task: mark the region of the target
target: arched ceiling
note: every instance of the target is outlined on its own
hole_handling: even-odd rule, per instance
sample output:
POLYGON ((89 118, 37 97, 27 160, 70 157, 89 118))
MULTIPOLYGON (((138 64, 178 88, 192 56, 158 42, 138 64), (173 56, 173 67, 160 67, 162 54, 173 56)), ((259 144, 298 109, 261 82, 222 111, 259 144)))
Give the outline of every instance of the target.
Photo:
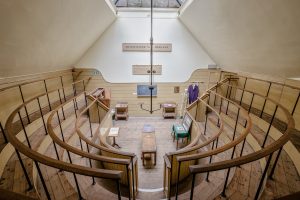
POLYGON ((180 19, 188 28, 218 65, 227 70, 242 71, 269 74, 290 77, 300 77, 300 0, 294 0, 217 0, 195 0, 180 14, 180 19))
POLYGON ((51 71, 71 67, 98 38, 115 19, 115 15, 104 0, 0 0, 0 77, 28 74, 51 71))

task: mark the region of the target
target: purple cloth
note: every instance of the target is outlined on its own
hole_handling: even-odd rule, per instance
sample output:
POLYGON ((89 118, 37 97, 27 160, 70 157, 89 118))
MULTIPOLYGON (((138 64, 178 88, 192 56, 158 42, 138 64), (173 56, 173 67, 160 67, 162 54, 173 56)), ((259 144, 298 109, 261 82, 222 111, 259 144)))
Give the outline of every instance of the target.
POLYGON ((197 85, 196 86, 195 84, 193 88, 193 84, 191 86, 190 84, 188 88, 189 100, 189 104, 190 104, 195 101, 197 100, 199 92, 199 89, 197 85))

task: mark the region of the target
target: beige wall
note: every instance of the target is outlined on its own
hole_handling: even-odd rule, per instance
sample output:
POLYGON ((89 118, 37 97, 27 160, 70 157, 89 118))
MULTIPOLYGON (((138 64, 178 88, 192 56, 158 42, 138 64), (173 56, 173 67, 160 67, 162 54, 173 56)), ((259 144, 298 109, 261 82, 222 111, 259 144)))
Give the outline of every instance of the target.
POLYGON ((0 77, 4 77, 34 73, 65 69, 73 65, 98 38, 115 19, 115 15, 104 0, 28 0, 24 1, 16 0, 0 0, 0 7, 0 77))
MULTIPOLYGON (((62 70, 64 71, 59 71, 33 75, 24 76, 18 77, 4 78, 0 80, 0 90, 6 87, 14 85, 18 83, 19 84, 23 82, 28 82, 41 79, 52 78, 45 81, 49 92, 57 88, 61 87, 60 76, 63 76, 63 80, 64 86, 70 85, 73 81, 72 70, 62 70), (10 84, 4 84, 10 82, 10 84)), ((3 126, 4 126, 6 121, 8 117, 15 108, 21 104, 22 104, 22 100, 20 92, 19 87, 17 86, 0 92, 0 119, 3 126)), ((35 96, 45 93, 44 81, 39 81, 21 86, 23 94, 25 101, 35 96)), ((38 110, 38 105, 37 100, 27 105, 28 112, 31 113, 38 110)), ((54 102, 60 99, 59 98, 58 93, 50 93, 49 97, 51 102, 54 102)), ((40 98, 40 102, 42 107, 48 106, 48 102, 46 96, 40 98)), ((66 95, 71 94, 73 88, 69 86, 65 91, 66 95)), ((25 117, 25 112, 22 108, 21 115, 25 117)))
MULTIPOLYGON (((88 85, 87 89, 91 90, 97 87, 105 87, 111 89, 111 96, 112 100, 111 105, 113 108, 118 101, 127 101, 129 105, 129 116, 150 116, 149 112, 141 110, 139 104, 143 102, 145 107, 149 105, 150 101, 150 97, 137 97, 136 92, 137 83, 110 83, 105 80, 99 72, 100 75, 95 76, 95 69, 75 69, 78 71, 84 70, 82 74, 81 74, 78 79, 92 75, 93 75, 93 78, 88 85)), ((154 97, 153 100, 154 109, 158 108, 160 103, 163 103, 169 101, 175 101, 178 105, 177 115, 179 111, 182 105, 182 94, 191 82, 195 81, 204 82, 199 84, 200 92, 202 93, 206 90, 208 86, 215 84, 219 79, 220 75, 220 71, 216 70, 198 69, 193 72, 191 76, 187 82, 157 83, 158 90, 157 97, 154 97), (174 86, 180 86, 180 93, 174 93, 174 86)), ((160 110, 153 113, 154 116, 161 116, 162 111, 160 110)))
POLYGON ((264 0, 210 0, 194 0, 186 9, 181 12, 180 19, 197 39, 203 47, 217 64, 223 69, 228 70, 245 71, 253 73, 270 74, 285 77, 299 77, 300 73, 300 11, 299 13, 300 4, 300 0, 274 0, 270 1, 264 0))
MULTIPOLYGON (((122 43, 149 43, 150 24, 149 11, 131 12, 126 12, 118 12, 118 17, 115 21, 102 35, 84 55, 75 66, 77 68, 95 68, 100 71, 102 75, 107 81, 117 83, 132 83, 148 81, 149 75, 132 75, 132 65, 144 65, 150 64, 150 57, 149 52, 122 52, 122 43)), ((207 65, 215 63, 203 49, 197 41, 184 25, 179 21, 177 12, 170 12, 164 13, 158 12, 154 12, 153 27, 153 37, 155 43, 172 43, 172 52, 154 52, 153 57, 153 63, 162 65, 162 74, 155 76, 155 81, 162 82, 183 82, 188 80, 194 70, 201 68, 207 69, 207 65)))
MULTIPOLYGON (((268 97, 278 102, 291 112, 292 112, 300 91, 300 86, 300 81, 288 79, 279 79, 276 77, 266 75, 262 75, 246 73, 240 73, 238 74, 250 77, 255 78, 266 80, 264 81, 255 80, 248 78, 247 83, 245 88, 248 90, 253 91, 260 94, 264 96, 266 95, 270 84, 266 81, 271 81, 275 83, 272 83, 269 93, 268 97), (299 89, 293 89, 286 86, 283 87, 281 84, 284 84, 294 86, 299 88, 299 89), (279 85, 275 82, 280 83, 279 85)), ((294 112, 293 116, 295 120, 295 125, 298 130, 300 129, 300 124, 296 122, 300 122, 300 99, 294 112)), ((264 99, 259 97, 255 97, 253 101, 253 107, 254 107, 260 110, 263 108, 264 99)), ((269 101, 267 101, 265 107, 264 112, 265 112, 271 115, 275 112, 275 105, 269 101)), ((243 98, 243 102, 249 105, 251 101, 252 95, 245 92, 243 98)), ((279 108, 276 116, 286 122, 288 120, 283 116, 285 116, 279 108)), ((237 83, 238 87, 243 87, 245 82, 245 78, 240 77, 237 83)), ((234 95, 236 100, 240 100, 242 94, 239 90, 234 95)))

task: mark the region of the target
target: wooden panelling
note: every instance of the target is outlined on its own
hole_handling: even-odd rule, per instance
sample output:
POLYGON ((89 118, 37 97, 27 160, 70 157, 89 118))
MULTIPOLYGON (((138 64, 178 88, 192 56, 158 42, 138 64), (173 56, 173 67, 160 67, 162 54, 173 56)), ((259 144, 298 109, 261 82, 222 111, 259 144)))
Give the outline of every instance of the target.
MULTIPOLYGON (((248 76, 247 80, 246 89, 260 94, 266 96, 270 83, 266 81, 272 81, 268 97, 278 102, 286 108, 292 113, 294 107, 300 91, 294 88, 282 85, 285 84, 300 88, 300 81, 269 76, 267 75, 262 75, 247 73, 242 73, 242 72, 237 75, 248 76), (257 79, 263 79, 261 80, 255 80, 257 79)), ((256 96, 254 99, 252 106, 257 109, 261 110, 264 103, 264 99, 256 96)), ((267 102, 265 106, 264 113, 272 115, 275 109, 274 103, 267 102)), ((294 112, 293 116, 296 122, 300 120, 300 101, 294 112)), ((251 96, 245 92, 243 99, 244 104, 251 101, 251 96)), ((245 82, 245 77, 239 77, 238 84, 239 87, 243 87, 245 82)), ((285 116, 280 110, 276 116, 276 117, 286 122, 285 116)), ((237 93, 231 97, 234 97, 234 99, 239 101, 241 97, 241 92, 237 93)), ((296 129, 300 130, 300 123, 295 124, 296 129)))
MULTIPOLYGON (((16 77, 0 79, 0 84, 1 82, 0 88, 5 88, 13 85, 17 83, 23 83, 30 82, 35 80, 41 80, 33 83, 25 84, 21 86, 23 94, 25 101, 32 97, 40 94, 45 93, 44 81, 39 79, 41 79, 53 77, 57 77, 55 78, 47 79, 46 82, 48 91, 61 87, 61 84, 59 76, 63 76, 63 81, 65 85, 71 84, 73 79, 71 70, 64 70, 55 72, 40 74, 24 76, 20 76, 16 77), (8 83, 10 84, 5 84, 5 82, 8 83)), ((0 92, 0 119, 3 125, 6 121, 9 115, 16 107, 22 103, 20 92, 18 87, 13 87, 6 90, 0 92)), ((26 106, 30 114, 31 113, 37 111, 38 107, 37 108, 37 103, 32 103, 26 106)), ((53 102, 58 100, 58 93, 50 94, 50 101, 53 102)), ((40 98, 41 106, 44 107, 48 105, 47 98, 45 97, 40 98)), ((66 95, 71 94, 72 89, 71 86, 69 90, 68 87, 65 91, 66 95)), ((24 110, 20 113, 24 118, 25 114, 24 110)))
MULTIPOLYGON (((161 83, 156 83, 158 88, 157 93, 157 97, 153 97, 153 103, 154 109, 159 108, 160 104, 165 102, 172 101, 176 102, 178 105, 178 111, 182 105, 182 94, 189 84, 193 82, 199 82, 200 95, 211 85, 216 82, 220 75, 220 70, 208 70, 200 69, 195 71, 187 82, 161 83), (174 93, 174 86, 179 86, 181 93, 174 93), (212 83, 209 82, 211 79, 212 83)), ((95 76, 94 75, 87 87, 88 90, 91 90, 97 87, 103 87, 111 89, 111 107, 114 107, 118 101, 124 101, 128 102, 129 116, 150 116, 149 112, 143 111, 140 107, 140 103, 144 103, 144 107, 149 107, 150 101, 150 97, 137 97, 136 90, 136 85, 139 83, 110 83, 104 80, 104 79, 101 75, 95 76)), ((79 71, 83 70, 83 71, 78 78, 79 79, 85 78, 94 74, 95 69, 75 69, 79 71)), ((157 111, 151 115, 157 116, 161 116, 161 111, 157 111)))

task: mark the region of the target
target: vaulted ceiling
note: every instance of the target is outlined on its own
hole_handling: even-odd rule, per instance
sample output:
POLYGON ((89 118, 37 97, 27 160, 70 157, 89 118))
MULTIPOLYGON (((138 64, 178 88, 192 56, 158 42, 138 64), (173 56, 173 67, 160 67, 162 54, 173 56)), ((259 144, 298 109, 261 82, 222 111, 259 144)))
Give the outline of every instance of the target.
MULTIPOLYGON (((300 77, 300 0, 295 0, 186 0, 191 4, 181 11, 180 19, 209 55, 218 65, 226 70, 242 71, 277 75, 288 77, 300 77)), ((97 40, 101 35, 115 20, 116 16, 106 2, 111 0, 0 0, 0 77, 25 74, 29 74, 68 68, 77 63, 84 54, 97 40)))
POLYGON ((48 71, 52 71, 64 68, 70 68, 98 38, 115 19, 115 15, 104 0, 0 0, 0 76, 8 76, 24 74, 30 74, 48 71))
POLYGON ((225 69, 231 70, 270 74, 288 77, 300 77, 300 0, 294 0, 217 0, 194 0, 181 14, 180 19, 188 28, 218 65, 225 69))

